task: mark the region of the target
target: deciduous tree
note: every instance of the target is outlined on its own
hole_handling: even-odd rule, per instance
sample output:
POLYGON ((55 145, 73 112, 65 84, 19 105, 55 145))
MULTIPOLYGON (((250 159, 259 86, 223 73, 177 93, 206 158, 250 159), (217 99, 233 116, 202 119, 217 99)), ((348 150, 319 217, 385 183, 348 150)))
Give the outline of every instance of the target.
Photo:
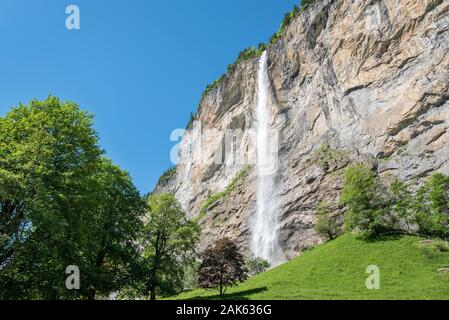
POLYGON ((361 164, 357 164, 347 169, 344 176, 344 186, 341 197, 341 202, 347 206, 348 210, 345 222, 349 230, 355 230, 363 237, 369 238, 378 235, 384 229, 383 220, 385 214, 388 209, 388 203, 386 199, 386 193, 378 178, 371 169, 361 164))
POLYGON ((243 255, 239 251, 237 246, 234 242, 227 238, 222 239, 218 240, 209 248, 202 253, 202 262, 199 268, 198 275, 198 286, 207 289, 218 289, 221 297, 223 297, 228 287, 237 285, 240 282, 247 280, 247 272, 243 255))
POLYGON ((142 253, 145 276, 145 289, 149 294, 151 300, 155 300, 158 294, 175 293, 177 288, 182 289, 184 271, 187 264, 193 261, 195 254, 195 246, 199 238, 199 227, 197 223, 189 219, 183 211, 179 203, 173 195, 166 193, 150 195, 147 202, 147 210, 143 232, 142 240, 142 244, 144 248, 142 253))
POLYGON ((61 299, 94 297, 97 291, 105 294, 120 287, 128 268, 139 222, 140 198, 128 175, 102 156, 103 152, 99 146, 97 134, 93 128, 93 119, 91 115, 80 110, 76 104, 50 97, 44 101, 35 101, 14 108, 5 116, 0 118, 0 299, 61 299), (66 268, 70 265, 78 266, 81 273, 81 290, 69 291, 65 286, 66 268))

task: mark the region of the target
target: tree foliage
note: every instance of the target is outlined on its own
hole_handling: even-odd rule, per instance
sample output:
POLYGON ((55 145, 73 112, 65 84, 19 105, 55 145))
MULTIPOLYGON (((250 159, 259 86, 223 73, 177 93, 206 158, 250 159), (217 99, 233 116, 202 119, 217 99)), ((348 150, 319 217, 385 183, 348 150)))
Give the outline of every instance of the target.
POLYGON ((383 223, 383 219, 387 205, 386 204, 385 193, 381 184, 378 178, 371 169, 361 164, 357 164, 347 169, 344 176, 344 186, 341 197, 341 202, 347 206, 348 210, 345 218, 345 222, 348 229, 356 231, 363 237, 368 238, 377 236, 384 228, 383 223))
POLYGON ((125 275, 129 270, 126 256, 132 248, 131 242, 140 222, 138 218, 140 198, 128 175, 102 156, 103 152, 99 147, 97 134, 92 127, 93 119, 91 115, 80 110, 76 104, 68 102, 64 103, 53 96, 43 101, 33 101, 27 105, 20 105, 0 119, 0 299, 41 299, 92 298, 98 290, 105 295, 118 288, 125 275), (79 266, 81 273, 81 290, 71 292, 65 287, 66 269, 69 264, 79 266))
POLYGON ((268 261, 262 258, 258 257, 250 257, 246 259, 245 264, 246 267, 248 271, 248 276, 252 276, 263 273, 269 269, 271 265, 268 261))
POLYGON ((84 255, 85 267, 84 289, 87 289, 86 296, 93 299, 97 293, 107 297, 112 292, 119 290, 128 284, 129 278, 135 276, 138 253, 136 242, 142 227, 141 215, 143 211, 143 203, 127 172, 123 171, 107 159, 102 159, 99 171, 95 176, 93 195, 95 195, 95 206, 94 215, 89 227, 88 247, 84 255))
POLYGON ((289 12, 287 12, 284 16, 284 18, 277 32, 270 38, 269 43, 272 44, 276 43, 280 38, 285 30, 290 24, 294 19, 294 18, 298 16, 302 11, 297 5, 294 5, 293 10, 289 12))
POLYGON ((414 221, 411 211, 412 204, 413 198, 411 193, 406 183, 396 178, 391 184, 390 189, 391 193, 390 208, 391 214, 390 214, 392 226, 397 229, 402 229, 402 223, 404 228, 408 233, 411 229, 414 221))
POLYGON ((338 236, 341 232, 340 228, 335 218, 332 214, 331 208, 329 202, 323 201, 318 204, 317 210, 317 221, 315 226, 315 230, 321 235, 328 238, 328 239, 332 240, 338 236))
POLYGON ((188 218, 173 195, 165 193, 151 195, 147 201, 147 210, 141 243, 144 249, 142 253, 145 291, 149 293, 151 300, 155 300, 158 294, 171 294, 183 289, 183 278, 186 265, 194 263, 195 253, 195 246, 199 238, 199 227, 197 223, 188 219, 188 218))
POLYGON ((354 165, 346 171, 344 179, 344 188, 342 193, 341 200, 348 208, 345 219, 348 229, 357 231, 364 237, 370 238, 375 237, 386 231, 417 232, 422 235, 444 238, 449 238, 449 177, 440 173, 436 173, 429 177, 418 189, 414 195, 408 184, 398 179, 393 179, 388 193, 388 187, 382 185, 379 179, 372 170, 362 165, 354 165))
POLYGON ((198 285, 200 288, 211 289, 218 289, 221 297, 224 296, 227 287, 234 286, 237 284, 246 280, 248 275, 243 255, 239 251, 236 244, 228 238, 224 238, 218 240, 209 248, 202 253, 202 262, 199 268, 198 275, 198 285))
POLYGON ((437 172, 429 178, 424 185, 419 188, 414 201, 413 202, 413 210, 415 221, 419 228, 419 232, 425 234, 445 238, 449 238, 449 177, 437 172))

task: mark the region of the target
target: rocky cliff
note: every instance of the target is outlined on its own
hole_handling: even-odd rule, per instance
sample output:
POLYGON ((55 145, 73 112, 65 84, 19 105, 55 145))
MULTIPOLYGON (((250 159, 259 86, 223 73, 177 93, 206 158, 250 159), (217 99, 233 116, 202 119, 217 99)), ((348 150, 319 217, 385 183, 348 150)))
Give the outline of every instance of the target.
MULTIPOLYGON (((284 30, 279 40, 268 47, 269 73, 271 82, 272 128, 279 132, 279 163, 280 243, 288 256, 298 255, 302 249, 321 241, 313 229, 316 218, 316 206, 323 199, 334 203, 335 214, 339 215, 345 210, 337 205, 342 186, 341 173, 348 164, 355 162, 369 163, 386 180, 395 176, 418 183, 432 172, 439 171, 449 174, 449 56, 449 2, 444 0, 354 0, 319 0, 293 20, 284 30)), ((202 98, 195 122, 184 135, 181 150, 201 145, 200 152, 181 152, 181 162, 172 176, 156 188, 174 193, 191 217, 197 217, 203 226, 202 248, 218 237, 226 235, 237 240, 248 250, 250 218, 255 212, 255 171, 248 164, 252 154, 250 129, 254 127, 257 98, 257 74, 259 57, 239 63, 202 98), (231 141, 224 136, 228 128, 240 133, 231 141), (221 164, 213 160, 218 158, 225 160, 221 164), (203 134, 213 128, 213 134, 203 134)))

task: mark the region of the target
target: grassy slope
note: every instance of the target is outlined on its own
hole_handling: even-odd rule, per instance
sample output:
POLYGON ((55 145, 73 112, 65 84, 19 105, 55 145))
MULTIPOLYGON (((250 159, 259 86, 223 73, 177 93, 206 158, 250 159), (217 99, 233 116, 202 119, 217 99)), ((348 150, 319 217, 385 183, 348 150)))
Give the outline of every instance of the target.
MULTIPOLYGON (((374 242, 366 242, 356 239, 350 235, 344 235, 338 239, 322 245, 283 265, 250 279, 245 283, 228 290, 227 299, 385 299, 449 299, 449 275, 436 272, 438 268, 449 267, 449 252, 439 252, 418 244, 419 238, 413 237, 400 237, 395 239, 391 238, 374 242), (366 290, 365 281, 368 276, 365 272, 368 265, 376 265, 380 267, 381 277, 381 290, 366 290)), ((171 299, 217 299, 215 291, 194 290, 179 295, 171 299)))

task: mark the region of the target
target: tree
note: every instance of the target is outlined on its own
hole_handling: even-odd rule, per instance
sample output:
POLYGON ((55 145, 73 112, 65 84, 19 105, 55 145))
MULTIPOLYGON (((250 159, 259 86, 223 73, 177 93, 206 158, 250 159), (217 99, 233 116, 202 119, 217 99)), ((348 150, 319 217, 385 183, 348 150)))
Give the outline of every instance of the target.
POLYGON ((218 289, 221 297, 223 297, 226 291, 227 287, 234 286, 238 283, 244 281, 248 278, 243 255, 239 251, 236 244, 228 238, 223 238, 215 242, 212 247, 205 250, 202 255, 202 262, 199 268, 198 275, 198 286, 207 289, 218 289))
POLYGON ((332 216, 332 212, 330 208, 330 203, 323 201, 318 204, 317 210, 317 221, 315 226, 315 230, 321 235, 328 238, 328 239, 332 240, 337 237, 340 233, 340 229, 334 216, 332 216))
POLYGON ((61 296, 65 278, 65 267, 80 261, 78 244, 82 243, 84 236, 81 222, 89 220, 91 199, 91 194, 86 193, 86 186, 95 172, 102 152, 98 145, 98 136, 92 128, 92 116, 79 110, 78 106, 70 102, 62 103, 56 98, 50 97, 44 101, 33 101, 28 105, 22 105, 11 110, 0 122, 0 200, 2 241, 0 267, 0 295, 10 298, 18 297, 31 298, 38 297, 53 299, 61 296))
POLYGON ((383 219, 387 209, 388 205, 384 195, 383 188, 377 176, 367 167, 361 164, 357 164, 347 169, 344 176, 344 186, 341 197, 341 202, 347 206, 348 210, 345 218, 345 222, 348 229, 357 231, 362 237, 367 238, 374 237, 384 230, 383 219))
POLYGON ((97 134, 93 128, 92 116, 80 110, 76 104, 68 102, 64 103, 53 96, 43 101, 36 101, 14 108, 4 117, 0 117, 0 299, 47 299, 94 298, 96 293, 106 294, 121 287, 128 277, 135 247, 134 243, 140 223, 141 199, 128 175, 102 156, 103 152, 99 147, 97 134), (70 291, 65 287, 66 269, 69 265, 77 265, 81 272, 81 290, 70 291))
POLYGON ((182 289, 184 269, 186 265, 194 260, 195 246, 199 238, 199 227, 197 223, 188 219, 186 215, 173 195, 166 193, 150 195, 147 202, 147 211, 143 233, 142 244, 144 247, 142 254, 144 267, 145 278, 145 289, 150 295, 150 300, 155 300, 158 294, 171 293, 178 288, 182 289))
POLYGON ((136 275, 136 261, 138 254, 136 240, 140 233, 142 225, 141 216, 144 208, 144 204, 128 173, 122 170, 108 159, 103 158, 97 173, 93 178, 93 184, 94 190, 90 190, 95 194, 95 211, 88 229, 88 247, 83 256, 86 263, 84 267, 86 275, 83 282, 84 294, 90 299, 94 299, 97 293, 107 296, 112 292, 119 290, 128 284, 128 279, 136 275))
POLYGON ((415 221, 419 227, 419 232, 427 235, 445 238, 449 237, 449 177, 437 172, 429 178, 422 187, 418 189, 413 206, 415 221))
POLYGON ((246 259, 245 264, 246 267, 248 271, 248 276, 252 276, 263 273, 264 272, 270 268, 270 263, 266 260, 262 258, 258 257, 250 257, 246 259))
POLYGON ((391 209, 393 216, 393 223, 397 228, 401 228, 400 224, 403 223, 405 224, 406 231, 409 232, 411 228, 413 221, 413 217, 411 211, 411 206, 413 198, 411 193, 406 184, 402 181, 398 179, 394 179, 390 186, 391 194, 391 209))

